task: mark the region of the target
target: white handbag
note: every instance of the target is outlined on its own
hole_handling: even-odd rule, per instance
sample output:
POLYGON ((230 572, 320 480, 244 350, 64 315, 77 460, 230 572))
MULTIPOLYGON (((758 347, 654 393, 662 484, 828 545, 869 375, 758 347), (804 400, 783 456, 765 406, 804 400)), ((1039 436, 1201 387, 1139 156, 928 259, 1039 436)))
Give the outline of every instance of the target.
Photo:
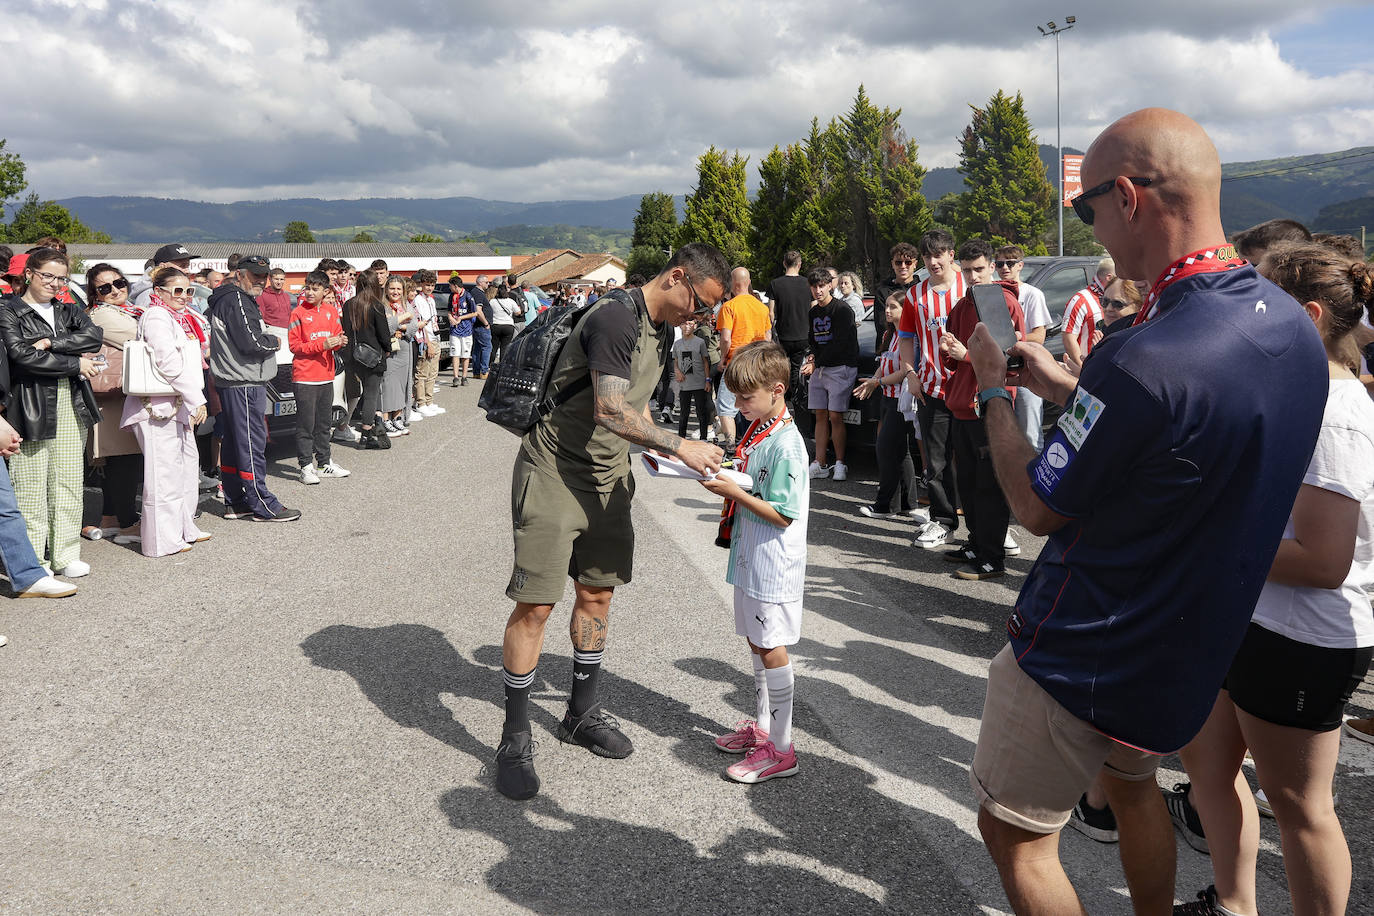
MULTIPOLYGON (((179 394, 171 383, 156 367, 152 349, 143 338, 143 324, 140 319, 136 338, 125 343, 124 352, 122 387, 125 394, 137 397, 173 396, 179 394)), ((200 344, 196 339, 187 338, 177 341, 185 371, 191 371, 189 367, 194 367, 194 371, 201 379, 199 387, 203 387, 200 344)))

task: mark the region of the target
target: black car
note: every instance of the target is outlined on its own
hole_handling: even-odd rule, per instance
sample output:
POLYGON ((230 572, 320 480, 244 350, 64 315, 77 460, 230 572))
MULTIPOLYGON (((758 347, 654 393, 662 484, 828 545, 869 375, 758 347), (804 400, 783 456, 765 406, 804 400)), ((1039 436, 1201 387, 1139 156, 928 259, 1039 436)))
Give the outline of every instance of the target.
MULTIPOLYGON (((1062 358, 1064 349, 1061 331, 1065 307, 1074 294, 1088 286, 1096 271, 1100 257, 1076 256, 1034 256, 1025 258, 1021 280, 1044 292, 1051 322, 1047 328, 1045 346, 1057 358, 1062 358)), ((849 429, 848 443, 860 447, 873 447, 881 403, 876 395, 863 402, 851 397, 849 409, 845 411, 845 421, 849 429)), ((871 377, 877 367, 876 328, 872 319, 874 304, 870 298, 865 298, 865 318, 858 330, 860 354, 858 379, 871 377)), ((800 431, 808 438, 813 438, 814 420, 806 405, 806 394, 804 385, 794 398, 792 410, 800 431)), ((1046 432, 1054 426, 1062 409, 1059 404, 1045 403, 1043 423, 1046 432)))

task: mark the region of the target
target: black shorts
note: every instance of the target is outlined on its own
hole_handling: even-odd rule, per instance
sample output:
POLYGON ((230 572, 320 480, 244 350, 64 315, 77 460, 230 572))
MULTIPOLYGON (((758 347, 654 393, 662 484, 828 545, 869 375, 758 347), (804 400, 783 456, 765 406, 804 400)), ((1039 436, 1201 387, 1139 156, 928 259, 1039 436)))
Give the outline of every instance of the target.
POLYGON ((1348 649, 1320 647, 1294 640, 1252 623, 1231 665, 1224 686, 1236 706, 1255 717, 1272 724, 1321 732, 1333 730, 1341 726, 1345 705, 1369 669, 1374 647, 1348 649))

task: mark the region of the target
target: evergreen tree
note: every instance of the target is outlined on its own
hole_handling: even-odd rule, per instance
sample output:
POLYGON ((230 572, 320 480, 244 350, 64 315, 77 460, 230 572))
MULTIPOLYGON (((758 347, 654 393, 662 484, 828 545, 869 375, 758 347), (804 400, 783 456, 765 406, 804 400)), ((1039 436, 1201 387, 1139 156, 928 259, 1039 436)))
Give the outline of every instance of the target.
POLYGON ((16 210, 12 222, 3 230, 6 241, 19 245, 30 245, 37 240, 46 236, 59 238, 68 243, 108 243, 112 239, 107 233, 94 231, 79 220, 76 215, 53 200, 41 201, 36 193, 30 193, 23 204, 16 210))
POLYGON ((750 210, 749 244, 752 257, 751 270, 756 280, 756 285, 760 285, 781 270, 782 255, 790 248, 790 219, 791 213, 787 186, 788 154, 775 145, 759 164, 760 185, 750 210))
POLYGON ((439 243, 445 240, 439 236, 429 233, 420 233, 413 236, 408 240, 412 243, 439 243))
POLYGON ((372 243, 376 242, 376 238, 369 232, 364 230, 359 232, 350 240, 354 243, 372 243))
POLYGON ((627 260, 627 275, 638 274, 647 278, 655 276, 662 271, 669 258, 669 251, 676 243, 679 230, 675 203, 671 195, 660 192, 652 192, 642 196, 638 210, 634 218, 631 251, 627 260))
POLYGON ((861 84, 848 114, 841 117, 833 132, 838 146, 843 184, 839 206, 843 208, 843 227, 846 238, 845 263, 872 282, 887 273, 889 247, 899 241, 913 242, 931 226, 931 212, 921 188, 926 170, 918 162, 918 145, 907 137, 899 123, 901 109, 878 108, 870 100, 861 84))
POLYGON ((290 243, 314 243, 316 240, 307 223, 303 221, 289 221, 283 229, 283 242, 290 243))
POLYGON ((652 192, 642 196, 638 210, 634 218, 631 248, 647 247, 667 250, 673 246, 677 238, 678 222, 675 203, 671 195, 660 192, 652 192))
POLYGON ((968 190, 961 194, 954 216, 960 238, 983 237, 995 246, 1010 243, 1021 245, 1030 255, 1047 252, 1042 238, 1056 191, 1047 179, 1020 92, 1013 99, 1000 90, 983 109, 972 105, 973 119, 961 137, 960 169, 968 190))
POLYGON ((749 260, 748 235, 750 227, 749 203, 746 190, 746 174, 747 158, 735 153, 731 155, 712 146, 698 159, 698 180, 696 188, 686 199, 685 216, 678 234, 678 246, 694 242, 707 242, 719 248, 731 265, 747 264, 749 260))
MULTIPOLYGON (((0 139, 0 209, 12 199, 16 199, 27 188, 26 167, 22 159, 17 153, 5 152, 6 139, 0 139)), ((0 219, 3 219, 3 209, 0 210, 0 219)))

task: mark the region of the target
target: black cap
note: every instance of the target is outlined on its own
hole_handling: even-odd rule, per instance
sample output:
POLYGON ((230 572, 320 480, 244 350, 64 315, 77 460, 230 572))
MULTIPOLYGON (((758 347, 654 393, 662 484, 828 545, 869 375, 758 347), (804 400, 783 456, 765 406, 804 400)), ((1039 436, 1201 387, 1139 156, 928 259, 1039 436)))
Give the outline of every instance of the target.
POLYGON ((270 260, 266 257, 261 255, 250 255, 241 258, 237 263, 236 270, 248 271, 256 275, 268 275, 271 270, 270 260))
POLYGON ((194 259, 200 256, 191 254, 182 244, 169 244, 161 247, 156 251, 152 259, 155 264, 194 259))

